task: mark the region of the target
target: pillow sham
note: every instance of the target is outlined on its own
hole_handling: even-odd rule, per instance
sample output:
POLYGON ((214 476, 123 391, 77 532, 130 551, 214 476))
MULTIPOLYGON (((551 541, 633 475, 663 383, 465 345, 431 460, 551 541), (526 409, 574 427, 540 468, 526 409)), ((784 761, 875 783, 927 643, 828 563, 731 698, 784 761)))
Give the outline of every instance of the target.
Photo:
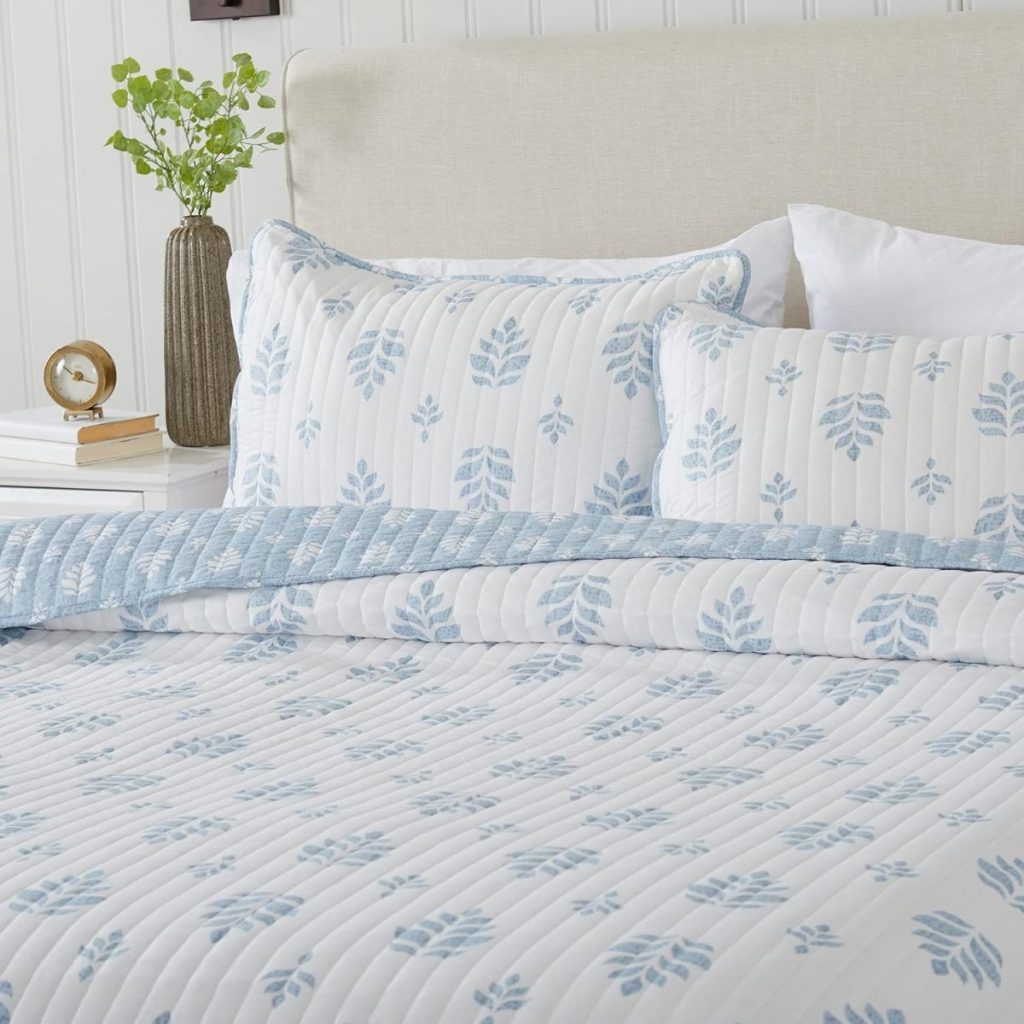
POLYGON ((253 241, 248 285, 239 315, 240 375, 235 395, 233 464, 227 504, 384 504, 470 510, 505 509, 562 512, 586 510, 650 515, 650 482, 660 439, 653 389, 653 324, 666 304, 703 298, 738 311, 749 289, 749 259, 736 249, 704 253, 621 279, 551 280, 539 277, 439 279, 409 275, 351 258, 290 225, 274 221, 260 229, 253 241))
MULTIPOLYGON (((738 249, 748 257, 750 268, 750 282, 744 302, 745 314, 765 324, 782 325, 784 318, 784 303, 787 280, 793 256, 792 233, 788 216, 755 225, 736 238, 707 250, 697 250, 668 257, 601 259, 568 259, 528 258, 508 260, 476 260, 433 258, 405 258, 378 260, 376 264, 413 275, 442 278, 519 276, 554 278, 620 278, 656 269, 666 264, 673 264, 705 252, 738 249)), ((228 272, 228 286, 237 325, 237 317, 248 277, 249 261, 248 249, 233 253, 228 272)))
POLYGON ((930 336, 991 334, 1024 330, 1024 245, 994 244, 915 231, 821 206, 800 204, 789 206, 796 254, 804 276, 811 326, 821 331, 848 330, 930 336))
POLYGON ((738 319, 691 309, 657 328, 656 353, 657 388, 665 443, 656 468, 654 510, 663 516, 722 522, 845 525, 908 531, 950 537, 1008 538, 1024 543, 1024 334, 975 335, 941 340, 879 334, 759 328, 738 319))

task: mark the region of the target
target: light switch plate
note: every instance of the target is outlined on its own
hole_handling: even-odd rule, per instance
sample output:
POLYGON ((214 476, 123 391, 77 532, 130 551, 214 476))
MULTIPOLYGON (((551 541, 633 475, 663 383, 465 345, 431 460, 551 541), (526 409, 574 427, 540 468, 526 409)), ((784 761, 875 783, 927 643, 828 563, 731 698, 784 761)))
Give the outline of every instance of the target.
POLYGON ((191 21, 206 20, 235 19, 253 17, 280 15, 280 0, 190 0, 191 21))

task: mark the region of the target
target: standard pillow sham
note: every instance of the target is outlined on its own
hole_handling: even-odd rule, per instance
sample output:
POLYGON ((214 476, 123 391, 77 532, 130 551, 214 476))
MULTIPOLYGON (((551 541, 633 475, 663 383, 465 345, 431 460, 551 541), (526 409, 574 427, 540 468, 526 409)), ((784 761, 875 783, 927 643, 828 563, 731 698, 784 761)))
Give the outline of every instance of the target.
POLYGON ((916 231, 817 205, 796 204, 789 207, 795 251, 803 273, 812 328, 828 331, 840 330, 944 337, 1024 331, 1024 245, 995 244, 916 231))
POLYGON ((691 309, 658 327, 656 345, 657 391, 665 444, 655 474, 655 512, 668 517, 727 522, 860 526, 952 537, 1007 538, 1024 543, 1024 334, 977 335, 942 339, 875 334, 756 327, 741 320, 691 309))
POLYGON ((253 241, 246 293, 238 313, 241 372, 236 389, 229 505, 387 504, 450 509, 650 514, 650 484, 660 438, 653 388, 653 323, 666 305, 702 299, 732 310, 742 310, 749 286, 749 260, 737 249, 704 253, 620 279, 552 280, 537 277, 440 279, 409 275, 351 258, 292 226, 276 220, 261 227, 253 241))

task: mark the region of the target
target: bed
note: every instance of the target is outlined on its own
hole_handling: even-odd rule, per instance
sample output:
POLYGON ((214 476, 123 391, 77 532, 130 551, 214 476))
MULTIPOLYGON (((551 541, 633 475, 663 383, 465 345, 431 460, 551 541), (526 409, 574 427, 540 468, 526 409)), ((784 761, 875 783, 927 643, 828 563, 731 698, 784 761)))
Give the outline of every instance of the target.
MULTIPOLYGON (((948 539, 864 527, 694 522, 642 516, 326 505, 85 516, 0 523, 0 1020, 23 1024, 185 1024, 265 1021, 310 1024, 655 1024, 937 1024, 1017 1020, 1024 1011, 1024 547, 1012 517, 990 535, 948 539)), ((797 199, 832 201, 927 228, 1019 241, 1024 161, 1005 124, 1020 102, 1020 18, 970 16, 886 24, 678 33, 299 55, 289 66, 286 94, 294 220, 361 253, 486 256, 659 253, 729 235, 797 199)))

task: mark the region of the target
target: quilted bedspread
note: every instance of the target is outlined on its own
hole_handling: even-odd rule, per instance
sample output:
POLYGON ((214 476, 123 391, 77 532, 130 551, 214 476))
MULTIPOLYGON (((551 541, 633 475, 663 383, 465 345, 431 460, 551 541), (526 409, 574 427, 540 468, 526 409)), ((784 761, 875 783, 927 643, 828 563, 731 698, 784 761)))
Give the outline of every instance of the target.
POLYGON ((1024 627, 1024 551, 1013 541, 945 541, 859 529, 712 526, 649 519, 323 508, 126 514, 0 524, 0 1021, 27 1024, 951 1024, 1024 1019, 1024 627))

